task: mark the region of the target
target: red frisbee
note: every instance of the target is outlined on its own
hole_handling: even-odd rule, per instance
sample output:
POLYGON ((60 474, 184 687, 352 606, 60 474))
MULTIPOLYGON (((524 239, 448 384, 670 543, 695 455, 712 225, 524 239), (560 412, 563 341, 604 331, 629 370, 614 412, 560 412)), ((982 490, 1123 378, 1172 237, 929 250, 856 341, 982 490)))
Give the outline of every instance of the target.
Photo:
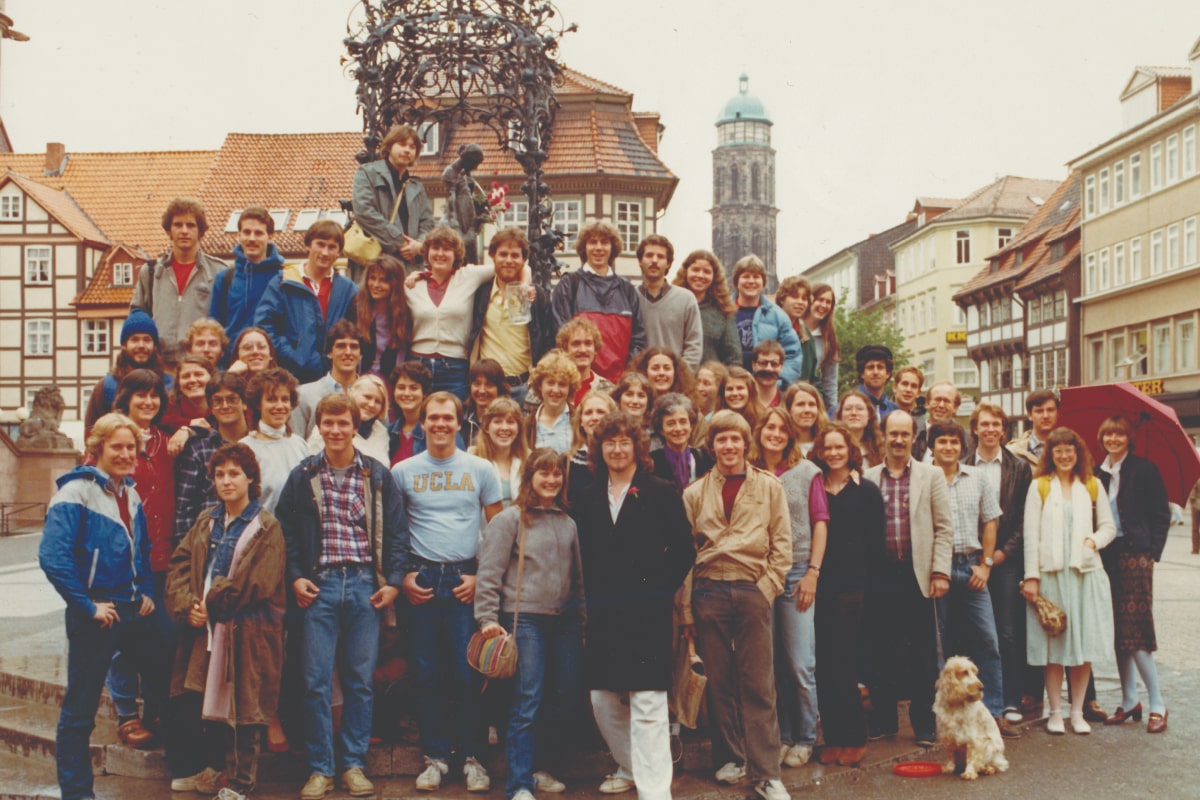
POLYGON ((942 774, 941 766, 938 762, 922 761, 909 761, 895 764, 893 768, 893 774, 903 777, 930 777, 942 774))

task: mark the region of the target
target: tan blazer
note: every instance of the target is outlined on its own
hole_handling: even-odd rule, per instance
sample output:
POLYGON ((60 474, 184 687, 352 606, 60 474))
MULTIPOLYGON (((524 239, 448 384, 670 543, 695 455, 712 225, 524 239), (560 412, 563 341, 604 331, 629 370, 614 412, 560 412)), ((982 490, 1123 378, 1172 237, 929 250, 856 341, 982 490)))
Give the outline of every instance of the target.
MULTIPOLYGON (((910 459, 909 504, 911 540, 914 574, 924 597, 930 597, 931 577, 935 572, 950 577, 953 551, 953 531, 949 491, 943 471, 939 468, 910 459)), ((879 486, 886 463, 866 469, 864 477, 879 486)), ((885 514, 890 512, 885 503, 885 514)))

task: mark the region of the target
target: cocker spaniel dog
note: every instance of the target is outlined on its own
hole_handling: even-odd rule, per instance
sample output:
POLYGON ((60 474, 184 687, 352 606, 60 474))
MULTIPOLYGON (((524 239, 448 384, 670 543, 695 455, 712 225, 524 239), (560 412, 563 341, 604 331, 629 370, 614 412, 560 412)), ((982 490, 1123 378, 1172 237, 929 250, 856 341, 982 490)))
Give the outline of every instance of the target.
POLYGON ((984 687, 978 676, 977 666, 968 657, 956 656, 948 659, 936 683, 936 697, 933 707, 937 720, 938 741, 947 750, 947 760, 942 768, 943 774, 954 774, 958 760, 964 764, 962 779, 975 780, 979 774, 988 775, 1007 770, 1009 764, 1004 754, 1004 744, 996 722, 982 702, 984 687))

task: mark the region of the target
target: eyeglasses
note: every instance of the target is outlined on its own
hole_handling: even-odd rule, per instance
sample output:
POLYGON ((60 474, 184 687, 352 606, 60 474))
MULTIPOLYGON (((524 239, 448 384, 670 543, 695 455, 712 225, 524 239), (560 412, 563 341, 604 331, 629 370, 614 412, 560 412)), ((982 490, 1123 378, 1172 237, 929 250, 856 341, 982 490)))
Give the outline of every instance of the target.
POLYGON ((755 363, 759 366, 765 368, 782 368, 782 362, 777 360, 757 360, 755 363))
POLYGON ((234 395, 229 397, 221 396, 214 396, 209 402, 210 408, 231 407, 241 406, 243 400, 239 397, 234 395))

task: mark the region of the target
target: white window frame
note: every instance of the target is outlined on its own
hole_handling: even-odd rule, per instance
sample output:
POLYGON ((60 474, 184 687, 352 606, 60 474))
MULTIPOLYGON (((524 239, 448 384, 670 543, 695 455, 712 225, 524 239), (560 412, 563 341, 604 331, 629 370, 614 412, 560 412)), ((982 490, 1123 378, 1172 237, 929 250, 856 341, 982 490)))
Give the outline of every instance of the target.
POLYGON ((111 331, 111 320, 105 319, 83 320, 82 355, 106 355, 110 353, 111 331))
POLYGON ((1127 356, 1125 345, 1125 336, 1121 334, 1110 336, 1108 351, 1109 349, 1109 359, 1108 366, 1113 380, 1117 380, 1123 377, 1128 378, 1132 369, 1128 366, 1123 364, 1127 356), (1121 369, 1125 370, 1124 375, 1120 374, 1121 369))
POLYGON ((979 374, 978 367, 974 361, 963 352, 951 352, 952 380, 957 387, 979 387, 979 374))
POLYGON ((436 156, 440 151, 440 127, 436 121, 428 121, 420 124, 417 129, 418 137, 421 142, 421 146, 419 156, 436 156))
POLYGON ((518 227, 524 230, 528 227, 528 200, 515 200, 510 202, 511 206, 500 215, 500 227, 518 227))
POLYGON ((236 234, 238 231, 238 221, 241 214, 244 209, 236 209, 231 211, 222 232, 229 234, 236 234))
POLYGON ((1125 242, 1114 244, 1113 251, 1113 286, 1121 286, 1125 284, 1126 280, 1125 242))
POLYGON ((50 285, 53 280, 53 248, 48 245, 27 245, 24 249, 24 268, 25 284, 30 285, 50 285))
POLYGON ((1110 252, 1109 248, 1102 248, 1099 252, 1098 263, 1099 291, 1107 291, 1111 286, 1110 252))
POLYGON ((1193 216, 1184 221, 1183 236, 1182 265, 1189 266, 1196 263, 1197 259, 1197 217, 1193 216))
POLYGON ((1067 294, 1065 289, 1059 289, 1055 291, 1053 298, 1054 300, 1054 315, 1056 319, 1067 319, 1067 294))
POLYGON ((1090 218, 1096 216, 1096 179, 1094 175, 1088 175, 1085 180, 1084 201, 1084 214, 1085 218, 1090 218))
POLYGON ((1111 206, 1110 185, 1110 173, 1108 168, 1102 168, 1099 173, 1097 186, 1098 188, 1098 202, 1100 214, 1109 210, 1111 206))
POLYGON ((1182 142, 1181 159, 1182 163, 1181 168, 1182 176, 1186 178, 1195 174, 1196 170, 1196 125, 1190 125, 1183 130, 1181 144, 1182 142))
POLYGON ((1142 354, 1129 368, 1129 376, 1138 378, 1147 377, 1149 373, 1151 355, 1147 332, 1144 327, 1130 328, 1129 335, 1130 356, 1142 354))
POLYGON ((1179 177, 1179 139, 1178 134, 1172 134, 1166 138, 1165 157, 1165 181, 1168 185, 1177 181, 1179 177))
POLYGON ((1172 326, 1170 322, 1155 324, 1152 329, 1151 354, 1152 370, 1154 375, 1161 376, 1171 372, 1172 358, 1172 326), (1161 349, 1165 344, 1165 350, 1161 349))
POLYGON ((112 265, 112 286, 132 286, 134 271, 132 262, 117 262, 112 265))
POLYGON ((1113 201, 1114 207, 1124 204, 1126 200, 1125 193, 1125 162, 1123 160, 1116 162, 1113 166, 1113 201))
POLYGON ((1069 350, 1065 347, 1054 350, 1055 358, 1055 373, 1053 387, 1067 386, 1069 374, 1069 350))
POLYGON ((1027 323, 1031 326, 1040 325, 1042 321, 1042 305, 1041 298, 1036 297, 1028 304, 1027 313, 1027 323))
POLYGON ((1002 249, 1008 245, 1014 238, 1014 230, 1011 228, 997 228, 997 249, 1002 249))
POLYGON ((298 210, 293 230, 294 232, 299 233, 307 231, 314 223, 320 220, 321 216, 321 210, 314 208, 307 208, 298 210))
POLYGON ((1194 317, 1189 316, 1177 320, 1175 333, 1176 351, 1176 368, 1178 372, 1190 372, 1196 370, 1196 322, 1194 317))
POLYGON ((971 263, 971 232, 968 228, 964 230, 957 230, 955 234, 956 248, 956 264, 962 265, 971 263))
POLYGON ((622 239, 623 253, 630 253, 636 251, 637 247, 644 235, 644 202, 639 199, 614 200, 614 222, 622 239))
POLYGON ((1094 253, 1088 253, 1085 260, 1084 285, 1084 292, 1089 295, 1096 293, 1098 285, 1097 276, 1097 255, 1094 253))
POLYGON ((564 245, 567 252, 573 251, 576 245, 578 233, 581 228, 584 216, 584 204, 582 198, 553 199, 554 222, 553 227, 564 234, 564 245))
POLYGON ((1173 223, 1167 227, 1166 244, 1166 267, 1167 271, 1172 271, 1178 269, 1180 262, 1179 241, 1180 227, 1179 223, 1173 223))
POLYGON ((1162 142, 1156 142, 1150 146, 1150 190, 1153 191, 1160 189, 1163 185, 1162 142))
POLYGON ((1089 367, 1091 380, 1095 382, 1102 382, 1105 378, 1105 369, 1107 362, 1105 356, 1105 344, 1103 336, 1089 341, 1089 350, 1090 360, 1089 367))
POLYGON ((1135 199, 1141 196, 1142 192, 1141 177, 1141 153, 1134 153, 1129 157, 1130 174, 1129 189, 1130 199, 1135 199))
POLYGON ((27 319, 25 326, 25 339, 24 354, 28 357, 48 357, 53 355, 53 321, 48 319, 27 319))
POLYGON ((1163 241, 1163 230, 1159 229, 1151 232, 1150 255, 1150 276, 1156 276, 1163 272, 1164 264, 1163 241))
POLYGON ((18 194, 0 196, 0 220, 5 222, 20 221, 23 219, 23 196, 18 194))
POLYGON ((1140 236, 1130 239, 1129 248, 1129 279, 1131 283, 1142 279, 1142 241, 1140 236))

